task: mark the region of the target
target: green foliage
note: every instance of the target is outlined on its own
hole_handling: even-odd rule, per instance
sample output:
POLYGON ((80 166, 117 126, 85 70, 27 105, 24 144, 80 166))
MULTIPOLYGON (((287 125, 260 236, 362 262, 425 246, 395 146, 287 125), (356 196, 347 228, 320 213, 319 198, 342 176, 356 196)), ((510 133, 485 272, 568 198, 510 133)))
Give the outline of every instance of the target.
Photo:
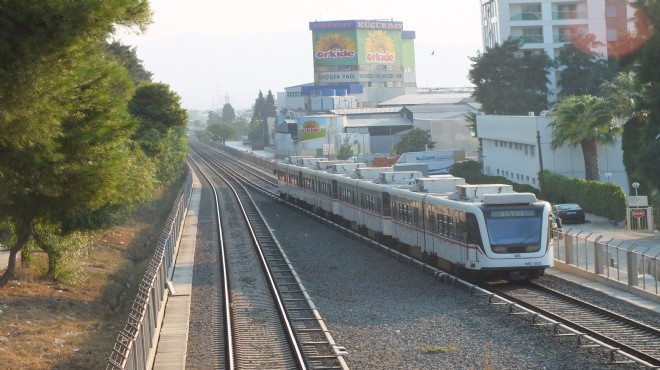
POLYGON ((403 135, 402 136, 400 142, 396 146, 396 153, 403 154, 401 153, 409 152, 424 151, 428 149, 433 149, 435 144, 431 139, 430 130, 425 130, 417 128, 410 130, 403 135))
POLYGON ((217 111, 210 111, 209 110, 207 119, 206 123, 208 127, 209 126, 223 123, 222 117, 220 115, 217 111))
POLYGON ((167 183, 178 177, 188 152, 186 132, 187 120, 187 113, 180 105, 180 98, 175 92, 171 91, 169 85, 158 83, 149 83, 139 86, 129 104, 129 110, 140 122, 139 128, 133 137, 156 166, 156 179, 162 183, 167 183))
POLYGON ((117 41, 113 41, 107 45, 109 53, 116 59, 118 63, 124 67, 133 81, 135 85, 138 85, 145 82, 151 82, 153 74, 145 69, 141 61, 137 56, 136 47, 131 47, 124 45, 117 41))
POLYGON ((349 139, 347 136, 344 140, 337 153, 337 159, 342 160, 346 160, 350 158, 354 155, 352 148, 352 146, 349 141, 349 139))
POLYGON ((552 65, 552 61, 544 52, 534 53, 522 53, 519 41, 510 39, 499 45, 488 49, 482 54, 470 58, 472 64, 469 73, 469 79, 475 86, 473 97, 482 105, 481 109, 486 114, 509 115, 527 115, 529 111, 538 113, 547 109, 548 89, 548 70, 552 65))
MULTIPOLYGON (((35 230, 44 225, 57 225, 57 236, 65 237, 90 224, 79 220, 93 218, 97 212, 141 199, 143 192, 133 192, 132 182, 136 179, 126 177, 127 163, 134 162, 136 152, 130 140, 137 124, 127 113, 127 103, 133 91, 133 85, 124 68, 108 57, 106 39, 117 25, 144 27, 149 21, 148 2, 143 0, 127 0, 98 3, 80 0, 60 0, 31 2, 8 0, 1 5, 4 22, 0 23, 0 165, 0 219, 11 221, 15 242, 9 251, 12 259, 32 237, 47 240, 50 235, 38 235, 35 230)), ((58 244, 45 242, 40 244, 48 250, 49 268, 57 265, 57 258, 66 252, 58 244)), ((145 172, 147 166, 134 168, 135 172, 150 179, 152 175, 145 172)), ((11 266, 0 280, 5 283, 15 273, 11 266)), ((149 180, 141 186, 149 187, 153 182, 149 180)))
POLYGON ((552 115, 554 119, 549 125, 553 130, 552 148, 556 149, 566 144, 573 146, 580 145, 583 153, 585 170, 585 176, 587 180, 599 180, 599 170, 597 144, 611 145, 616 141, 616 137, 620 132, 620 128, 616 124, 608 102, 602 98, 588 95, 567 97, 557 104, 552 115))
POLYGON ((186 127, 187 123, 187 111, 182 108, 180 104, 180 97, 173 91, 171 91, 169 85, 162 83, 147 83, 138 87, 133 97, 129 103, 129 112, 134 116, 140 119, 140 126, 136 136, 139 137, 141 132, 152 129, 156 129, 159 133, 164 134, 170 129, 176 127, 186 127))
POLYGON ((450 168, 449 173, 454 176, 464 178, 467 183, 472 184, 508 184, 513 186, 513 190, 517 192, 528 192, 533 193, 538 197, 540 197, 540 191, 529 184, 521 184, 513 182, 502 176, 494 176, 486 175, 481 172, 481 165, 479 162, 471 160, 467 160, 455 164, 450 168))
POLYGON ((225 103, 223 107, 222 112, 222 121, 228 123, 232 123, 236 118, 235 112, 233 107, 229 103, 225 103))
POLYGON ((642 179, 641 183, 648 183, 652 189, 660 189, 660 163, 657 159, 658 148, 660 145, 658 141, 658 134, 660 134, 660 70, 658 66, 660 51, 660 35, 657 31, 660 21, 660 3, 654 0, 638 0, 633 4, 637 9, 637 15, 642 14, 642 16, 636 16, 636 28, 639 32, 635 36, 633 45, 642 45, 629 60, 638 81, 646 90, 644 97, 644 106, 648 108, 648 114, 640 120, 643 134, 639 137, 638 146, 635 150, 636 154, 632 156, 637 162, 636 168, 640 170, 635 175, 642 179), (650 25, 644 25, 647 20, 650 25), (646 162, 649 158, 651 162, 646 162))
POLYGON ((578 203, 586 212, 620 221, 625 219, 625 214, 626 204, 625 195, 620 186, 612 183, 603 183, 599 181, 592 181, 576 178, 567 177, 548 171, 544 171, 544 192, 546 199, 553 204, 568 203, 578 203))
POLYGON ((231 138, 236 134, 234 128, 229 125, 224 123, 219 124, 214 124, 207 127, 207 132, 211 140, 221 142, 223 142, 231 138))
POLYGON ((189 151, 187 133, 186 127, 178 127, 168 131, 163 140, 163 149, 156 158, 156 179, 162 184, 169 184, 173 182, 182 175, 183 167, 189 151))
POLYGON ((604 59, 591 50, 604 45, 596 40, 593 34, 582 35, 577 33, 571 43, 565 44, 560 50, 559 56, 556 60, 557 67, 562 67, 561 73, 558 80, 558 85, 561 89, 559 93, 559 98, 575 95, 597 95, 602 84, 614 79, 616 72, 616 67, 613 62, 604 59))
POLYGON ((50 224, 44 224, 39 221, 35 227, 35 232, 40 236, 38 239, 44 250, 48 253, 49 257, 45 269, 44 274, 63 284, 72 285, 78 285, 83 282, 85 278, 83 268, 80 261, 89 257, 93 247, 93 240, 91 234, 80 232, 72 232, 65 235, 60 228, 50 224))
POLYGON ((253 119, 247 127, 249 140, 254 143, 264 143, 264 123, 258 120, 253 119))
POLYGON ((263 121, 268 117, 277 117, 277 109, 275 105, 274 97, 271 91, 269 90, 267 95, 265 98, 264 96, 261 90, 260 90, 254 106, 252 121, 256 120, 263 121))

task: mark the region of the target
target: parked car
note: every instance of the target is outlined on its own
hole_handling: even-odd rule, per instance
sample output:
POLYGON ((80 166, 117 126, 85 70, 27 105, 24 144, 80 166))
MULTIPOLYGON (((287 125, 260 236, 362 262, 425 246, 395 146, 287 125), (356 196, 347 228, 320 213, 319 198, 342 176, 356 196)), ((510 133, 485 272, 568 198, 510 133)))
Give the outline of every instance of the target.
POLYGON ((579 205, 574 203, 568 204, 557 204, 553 206, 553 213, 561 219, 562 223, 570 222, 581 223, 585 223, 585 213, 583 209, 579 205))

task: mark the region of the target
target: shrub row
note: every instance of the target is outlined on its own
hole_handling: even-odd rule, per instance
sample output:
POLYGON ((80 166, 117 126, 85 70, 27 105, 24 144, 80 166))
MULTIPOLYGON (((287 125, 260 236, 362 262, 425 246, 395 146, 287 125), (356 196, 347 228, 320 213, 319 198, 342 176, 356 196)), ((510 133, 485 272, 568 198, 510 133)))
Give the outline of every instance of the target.
POLYGON ((621 187, 612 183, 603 183, 599 181, 589 181, 582 179, 563 176, 546 170, 544 173, 544 195, 546 199, 552 203, 577 203, 587 212, 613 220, 621 221, 625 220, 626 214, 626 202, 625 195, 621 187))
POLYGON ((516 192, 532 192, 540 199, 544 199, 553 204, 568 203, 578 203, 586 212, 618 221, 625 220, 626 201, 622 188, 612 183, 604 183, 597 181, 588 181, 581 179, 568 177, 544 170, 544 195, 531 185, 515 183, 501 176, 493 176, 482 174, 480 163, 475 161, 464 161, 454 165, 449 172, 455 176, 465 178, 466 182, 472 184, 511 184, 516 192))

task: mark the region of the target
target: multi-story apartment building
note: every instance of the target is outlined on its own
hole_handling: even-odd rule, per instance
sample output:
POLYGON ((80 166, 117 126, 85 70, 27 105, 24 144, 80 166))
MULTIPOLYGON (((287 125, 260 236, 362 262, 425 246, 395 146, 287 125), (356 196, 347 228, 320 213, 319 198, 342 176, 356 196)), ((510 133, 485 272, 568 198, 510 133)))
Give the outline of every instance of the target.
MULTIPOLYGON (((617 41, 621 32, 629 26, 628 21, 633 12, 627 0, 481 0, 482 37, 484 48, 493 47, 510 38, 521 39, 523 52, 531 52, 542 50, 552 59, 556 58, 562 46, 571 42, 575 34, 592 34, 603 46, 592 51, 606 58, 613 53, 611 48, 617 41)), ((557 80, 562 68, 552 70, 549 75, 551 98, 558 92, 557 80)))

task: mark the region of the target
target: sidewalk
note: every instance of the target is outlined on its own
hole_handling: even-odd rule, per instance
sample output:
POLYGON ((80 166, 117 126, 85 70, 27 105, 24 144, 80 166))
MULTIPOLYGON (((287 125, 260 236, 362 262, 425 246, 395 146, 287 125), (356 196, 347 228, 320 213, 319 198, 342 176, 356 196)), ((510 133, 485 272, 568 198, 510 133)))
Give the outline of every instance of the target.
POLYGON ((593 240, 601 235, 600 242, 626 249, 630 248, 640 253, 647 251, 647 255, 654 256, 660 253, 660 233, 657 231, 653 233, 646 231, 635 231, 626 229, 626 224, 612 225, 608 219, 586 213, 586 222, 583 224, 563 224, 563 233, 575 235, 593 240))

